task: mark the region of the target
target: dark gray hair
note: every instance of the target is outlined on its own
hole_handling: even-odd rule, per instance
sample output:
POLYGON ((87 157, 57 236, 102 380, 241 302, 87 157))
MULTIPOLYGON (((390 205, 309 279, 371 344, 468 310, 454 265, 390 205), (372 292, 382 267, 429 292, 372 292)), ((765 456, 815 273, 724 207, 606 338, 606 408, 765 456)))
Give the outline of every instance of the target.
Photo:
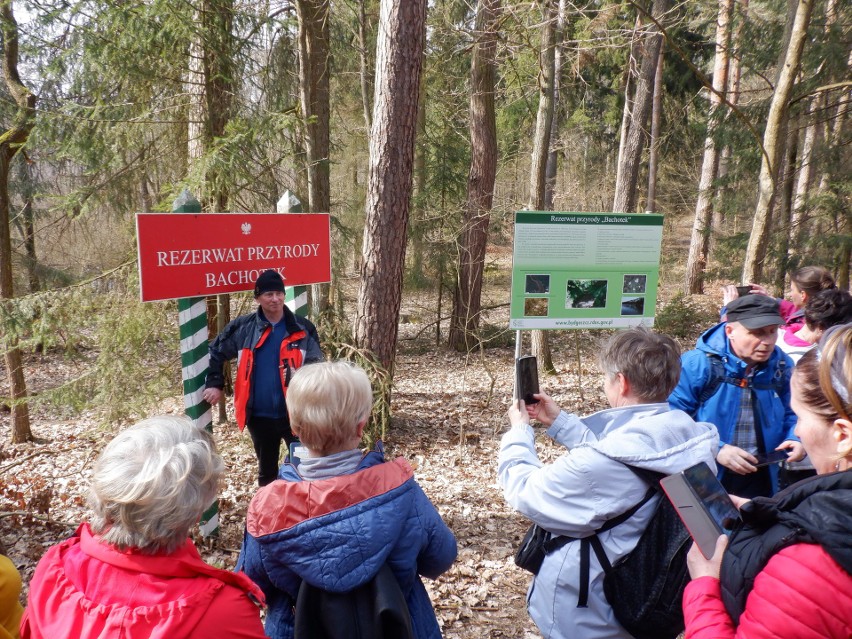
POLYGON ((672 338, 649 330, 641 326, 617 332, 604 344, 599 358, 600 366, 604 374, 611 380, 618 373, 622 373, 629 382, 633 393, 638 399, 653 403, 666 401, 678 383, 681 371, 680 348, 672 338))
POLYGON ((194 425, 188 418, 163 415, 144 420, 119 433, 105 448, 95 465, 89 499, 93 511, 92 528, 105 541, 123 550, 133 548, 147 553, 172 552, 184 543, 191 528, 214 499, 224 470, 223 461, 216 451, 212 435, 194 425))

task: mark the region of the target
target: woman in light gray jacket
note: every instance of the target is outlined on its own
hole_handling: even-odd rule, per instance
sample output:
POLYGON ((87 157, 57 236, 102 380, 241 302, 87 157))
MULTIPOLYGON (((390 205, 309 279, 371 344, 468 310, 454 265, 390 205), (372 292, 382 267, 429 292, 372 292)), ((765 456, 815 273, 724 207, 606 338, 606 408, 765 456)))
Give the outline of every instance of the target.
MULTIPOLYGON (((529 406, 517 401, 509 410, 510 430, 502 437, 498 473, 506 500, 519 512, 553 534, 582 538, 590 535, 606 523, 640 502, 650 486, 625 464, 660 473, 673 474, 704 461, 714 471, 719 440, 716 428, 710 423, 697 423, 683 411, 670 409, 666 400, 678 381, 680 373, 680 349, 672 339, 640 327, 616 333, 603 348, 599 361, 604 374, 604 390, 611 407, 584 418, 561 411, 552 398, 543 393, 535 396, 541 401, 529 406), (551 464, 543 465, 537 456, 531 418, 549 427, 546 434, 569 450, 551 464)), ((580 587, 580 544, 573 541, 548 554, 530 586, 527 599, 529 612, 545 639, 630 639, 630 635, 617 621, 603 591, 603 571, 594 556, 591 561, 587 607, 577 607, 580 587)), ((660 498, 655 496, 628 520, 598 536, 612 564, 634 549, 660 498)))

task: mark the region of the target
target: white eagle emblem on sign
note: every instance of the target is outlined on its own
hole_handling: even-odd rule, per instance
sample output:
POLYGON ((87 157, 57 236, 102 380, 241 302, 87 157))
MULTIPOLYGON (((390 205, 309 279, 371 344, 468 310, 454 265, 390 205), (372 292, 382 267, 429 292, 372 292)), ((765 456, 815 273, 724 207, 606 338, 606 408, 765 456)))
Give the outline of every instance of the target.
POLYGON ((248 222, 244 222, 241 226, 242 233, 245 235, 249 235, 251 232, 252 227, 250 223, 248 222))

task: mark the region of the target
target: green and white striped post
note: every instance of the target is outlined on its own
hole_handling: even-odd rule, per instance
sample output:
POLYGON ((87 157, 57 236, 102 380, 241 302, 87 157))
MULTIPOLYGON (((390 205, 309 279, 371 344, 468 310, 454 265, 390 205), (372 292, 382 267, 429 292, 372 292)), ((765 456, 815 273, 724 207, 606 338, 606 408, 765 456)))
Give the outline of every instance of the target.
MULTIPOLYGON (((285 304, 293 313, 301 317, 306 317, 308 313, 308 301, 307 286, 295 286, 291 287, 285 286, 285 304)), ((302 213, 302 206, 300 200, 288 190, 286 190, 276 206, 277 213, 302 213)))
MULTIPOLYGON (((206 297, 193 297, 178 299, 181 359, 185 412, 195 425, 212 433, 212 408, 202 397, 209 360, 206 297)), ((199 526, 203 536, 218 536, 219 528, 219 506, 217 498, 202 515, 199 526)), ((172 212, 177 213, 201 213, 201 203, 185 189, 174 202, 172 212)))

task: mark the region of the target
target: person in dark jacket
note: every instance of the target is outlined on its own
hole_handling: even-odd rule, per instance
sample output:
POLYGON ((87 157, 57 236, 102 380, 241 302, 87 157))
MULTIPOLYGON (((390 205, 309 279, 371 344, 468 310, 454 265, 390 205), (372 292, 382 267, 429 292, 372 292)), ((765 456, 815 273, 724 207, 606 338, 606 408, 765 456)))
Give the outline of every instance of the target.
POLYGON ((682 354, 682 369, 679 381, 668 400, 671 407, 682 410, 698 421, 710 422, 718 428, 721 445, 716 457, 720 480, 728 492, 744 497, 769 496, 777 490, 777 465, 758 467, 755 453, 786 449, 789 461, 799 461, 805 452, 794 433, 796 418, 789 404, 789 381, 793 366, 791 359, 775 346, 778 334, 777 329, 784 322, 779 314, 777 300, 764 295, 748 295, 734 300, 728 307, 727 320, 706 331, 698 340, 697 348, 682 354))
POLYGON ((268 608, 265 629, 271 639, 291 639, 294 635, 294 607, 303 579, 317 589, 337 593, 347 593, 371 581, 385 565, 390 567, 406 601, 416 639, 440 639, 441 632, 421 575, 434 579, 450 568, 457 555, 456 539, 415 479, 411 466, 402 457, 385 463, 381 445, 364 454, 358 447, 371 410, 372 391, 365 371, 346 362, 327 362, 302 368, 293 376, 288 395, 292 429, 310 454, 301 457, 297 467, 285 462, 281 467, 279 480, 259 490, 249 505, 245 538, 238 566, 260 586, 267 598, 268 608))
POLYGON ((852 636, 852 501, 852 323, 828 329, 817 348, 802 356, 792 378, 792 404, 799 420, 795 429, 819 475, 794 484, 771 498, 761 497, 739 504, 743 522, 730 536, 720 535, 713 558, 707 560, 694 545, 687 556, 691 580, 685 591, 683 601, 687 639, 769 638, 782 639, 847 639, 852 636))
POLYGON ((266 270, 259 276, 255 283, 254 294, 258 307, 255 313, 240 316, 227 324, 223 330, 209 345, 209 368, 203 399, 214 406, 221 400, 224 383, 223 367, 225 362, 236 357, 238 362, 234 391, 235 416, 240 430, 248 426, 258 461, 258 484, 264 487, 277 477, 281 439, 289 445, 295 438, 291 432, 286 401, 287 388, 294 372, 304 365, 324 360, 316 329, 309 320, 297 316, 284 304, 284 280, 276 270, 266 270))

